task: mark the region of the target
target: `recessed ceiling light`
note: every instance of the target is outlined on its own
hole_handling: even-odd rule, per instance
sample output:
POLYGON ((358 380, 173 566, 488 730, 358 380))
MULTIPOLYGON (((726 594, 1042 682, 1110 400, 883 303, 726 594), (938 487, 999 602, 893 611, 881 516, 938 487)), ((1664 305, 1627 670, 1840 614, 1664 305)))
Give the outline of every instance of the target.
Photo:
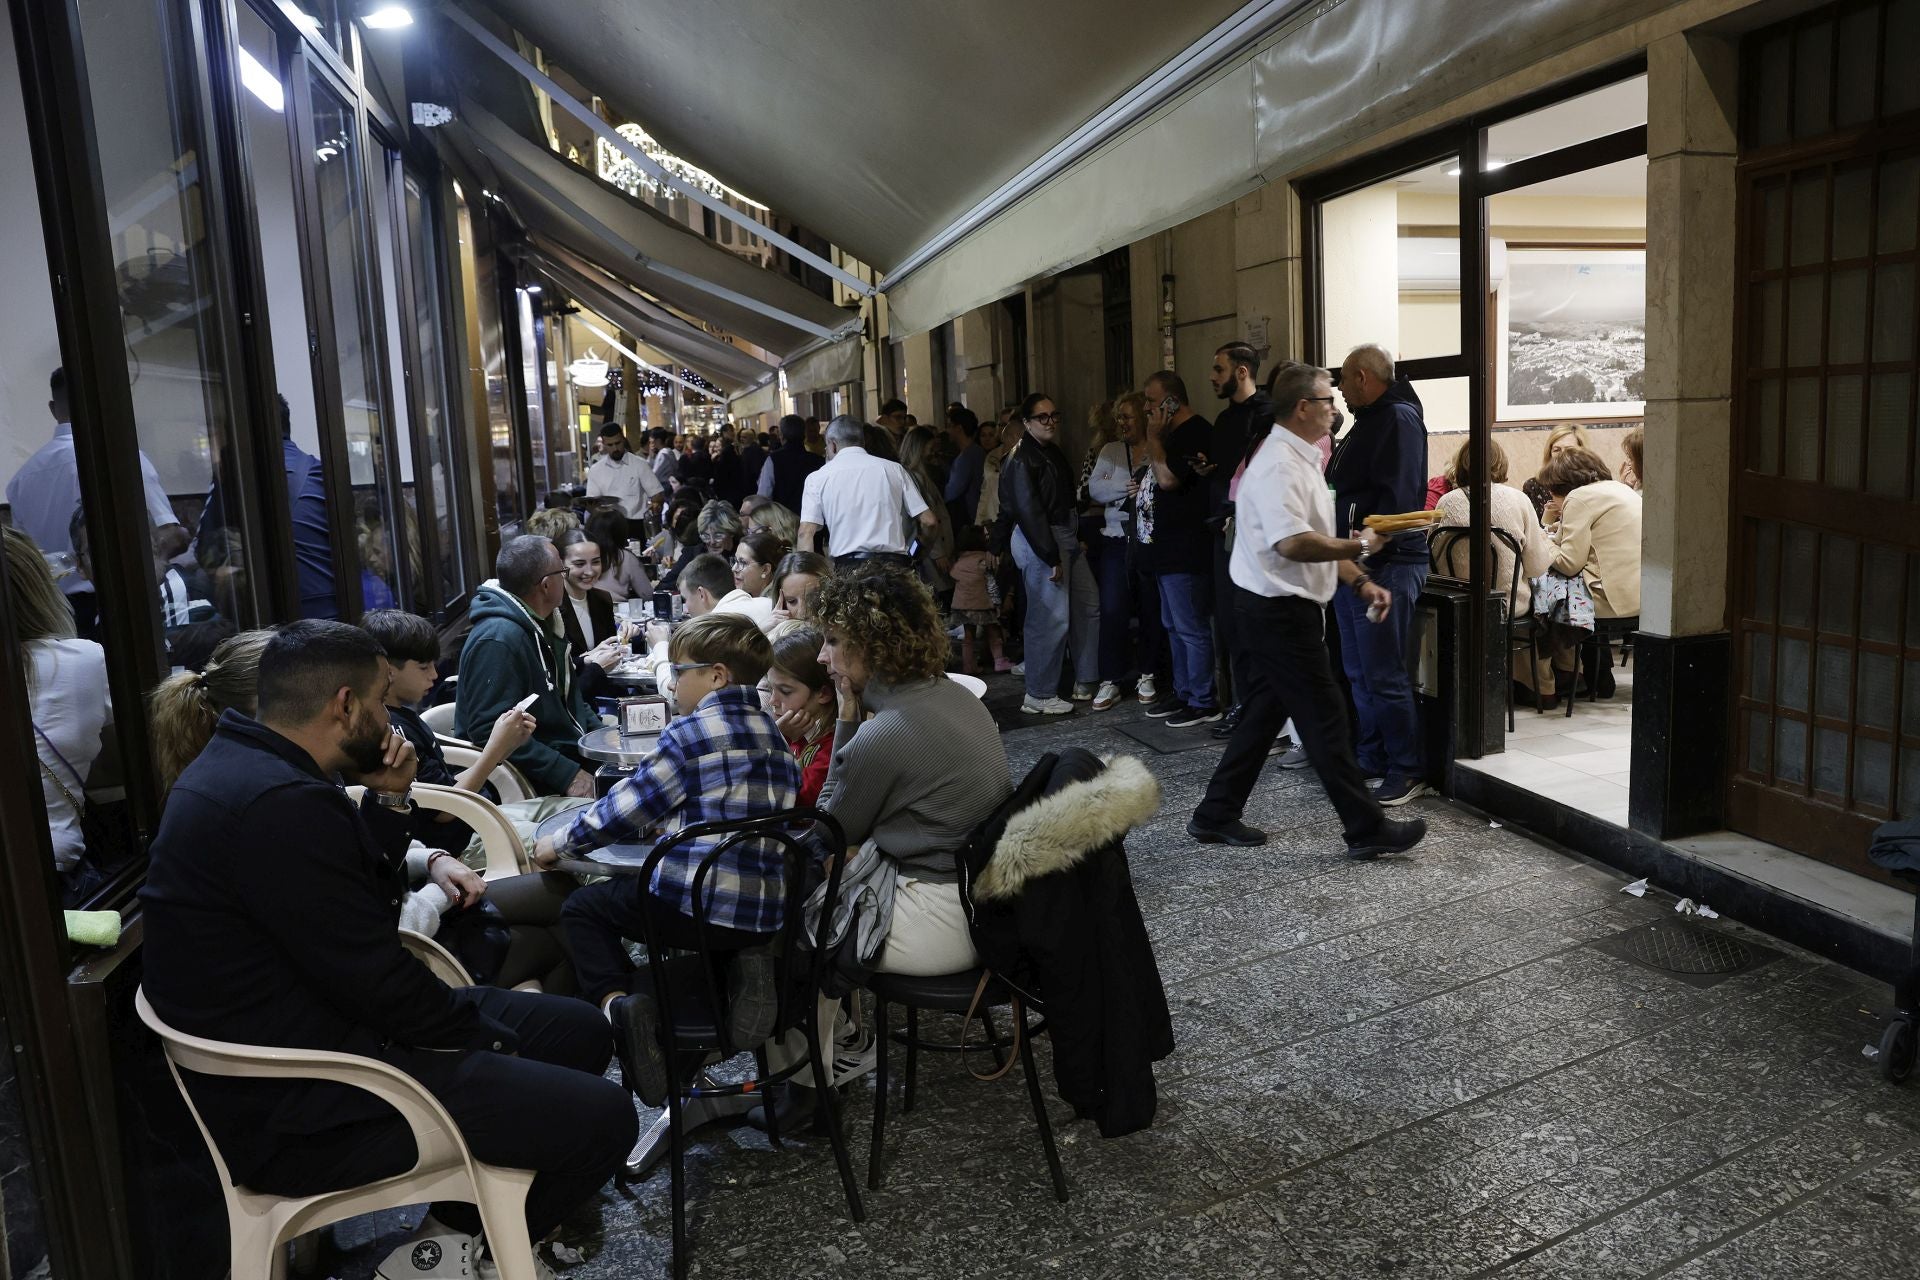
POLYGON ((412 13, 406 6, 394 3, 380 5, 365 14, 362 18, 363 23, 368 29, 385 30, 397 29, 411 26, 414 21, 412 13))
POLYGON ((1460 177, 1462 170, 1458 166, 1445 171, 1445 176, 1455 178, 1460 177))
POLYGON ((529 294, 539 294, 544 290, 540 284, 534 283, 525 286, 525 291, 529 294))

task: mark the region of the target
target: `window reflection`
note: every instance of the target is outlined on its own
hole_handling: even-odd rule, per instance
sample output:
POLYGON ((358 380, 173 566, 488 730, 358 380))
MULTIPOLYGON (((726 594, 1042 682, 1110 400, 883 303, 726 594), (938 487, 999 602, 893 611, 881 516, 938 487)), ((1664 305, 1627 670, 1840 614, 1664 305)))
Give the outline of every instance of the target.
POLYGON ((432 607, 444 606, 460 594, 463 579, 460 566, 461 539, 453 498, 451 450, 454 446, 444 352, 441 343, 442 323, 439 287, 439 243, 424 193, 417 179, 410 175, 405 178, 405 210, 412 283, 413 323, 418 364, 415 370, 428 463, 428 488, 436 535, 432 543, 438 559, 432 607))

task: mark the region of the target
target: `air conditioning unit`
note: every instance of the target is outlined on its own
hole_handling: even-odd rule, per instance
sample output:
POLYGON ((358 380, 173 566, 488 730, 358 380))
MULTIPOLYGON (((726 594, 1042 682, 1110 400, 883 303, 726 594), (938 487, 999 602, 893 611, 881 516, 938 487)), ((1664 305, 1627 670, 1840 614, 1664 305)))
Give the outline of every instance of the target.
MULTIPOLYGON (((1425 237, 1402 237, 1397 240, 1400 293, 1405 294, 1452 294, 1460 291, 1459 241, 1456 235, 1425 237)), ((1504 281, 1507 262, 1506 245, 1503 239, 1490 238, 1488 244, 1489 287, 1497 290, 1504 281)))

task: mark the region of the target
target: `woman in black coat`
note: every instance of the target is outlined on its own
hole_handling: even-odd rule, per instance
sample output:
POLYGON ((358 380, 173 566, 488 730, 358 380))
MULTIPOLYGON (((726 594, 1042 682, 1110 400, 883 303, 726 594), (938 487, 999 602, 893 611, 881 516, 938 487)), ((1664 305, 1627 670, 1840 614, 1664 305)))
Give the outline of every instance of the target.
POLYGON ((610 593, 591 585, 602 575, 601 549, 584 530, 576 528, 563 533, 554 541, 562 556, 566 594, 554 615, 568 640, 583 694, 591 700, 605 685, 605 673, 618 664, 622 657, 621 632, 610 593))

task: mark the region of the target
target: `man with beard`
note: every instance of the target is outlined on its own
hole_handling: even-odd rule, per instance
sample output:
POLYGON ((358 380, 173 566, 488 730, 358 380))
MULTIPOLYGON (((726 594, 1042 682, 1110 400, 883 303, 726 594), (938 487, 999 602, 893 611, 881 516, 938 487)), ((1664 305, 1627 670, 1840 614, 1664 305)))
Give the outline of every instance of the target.
POLYGON ((1212 737, 1229 739, 1241 716, 1247 675, 1235 635, 1235 607, 1229 564, 1232 549, 1230 484, 1245 457, 1250 442, 1265 439, 1274 421, 1273 405, 1255 382, 1261 357, 1247 342, 1235 341, 1216 349, 1208 377, 1215 394, 1227 402, 1213 422, 1206 474, 1209 499, 1208 526, 1211 534, 1216 645, 1216 660, 1225 679, 1220 683, 1230 692, 1231 704, 1223 721, 1212 728, 1212 737))
MULTIPOLYGON (((144 890, 145 992, 160 1016, 182 1032, 221 1041, 325 1050, 378 1059, 414 1077, 444 1104, 478 1161, 536 1172, 526 1203, 527 1228, 536 1242, 616 1171, 636 1138, 636 1116, 621 1087, 601 1078, 613 1050, 608 1026, 593 1008, 569 998, 485 988, 449 989, 400 944, 415 760, 412 745, 389 729, 385 705, 392 672, 377 642, 360 628, 312 619, 277 631, 259 659, 257 721, 230 710, 169 795, 144 890), (356 806, 338 785, 344 773, 368 788, 356 806)), ((364 1184, 405 1172, 416 1159, 410 1129, 371 1093, 331 1082, 244 1080, 194 1076, 188 1088, 236 1182, 256 1192, 299 1197, 364 1184)), ((478 1264, 478 1212, 469 1204, 436 1204, 406 1254, 447 1260, 430 1275, 469 1275, 478 1264)), ((427 872, 459 902, 458 861, 434 855, 427 872)))

